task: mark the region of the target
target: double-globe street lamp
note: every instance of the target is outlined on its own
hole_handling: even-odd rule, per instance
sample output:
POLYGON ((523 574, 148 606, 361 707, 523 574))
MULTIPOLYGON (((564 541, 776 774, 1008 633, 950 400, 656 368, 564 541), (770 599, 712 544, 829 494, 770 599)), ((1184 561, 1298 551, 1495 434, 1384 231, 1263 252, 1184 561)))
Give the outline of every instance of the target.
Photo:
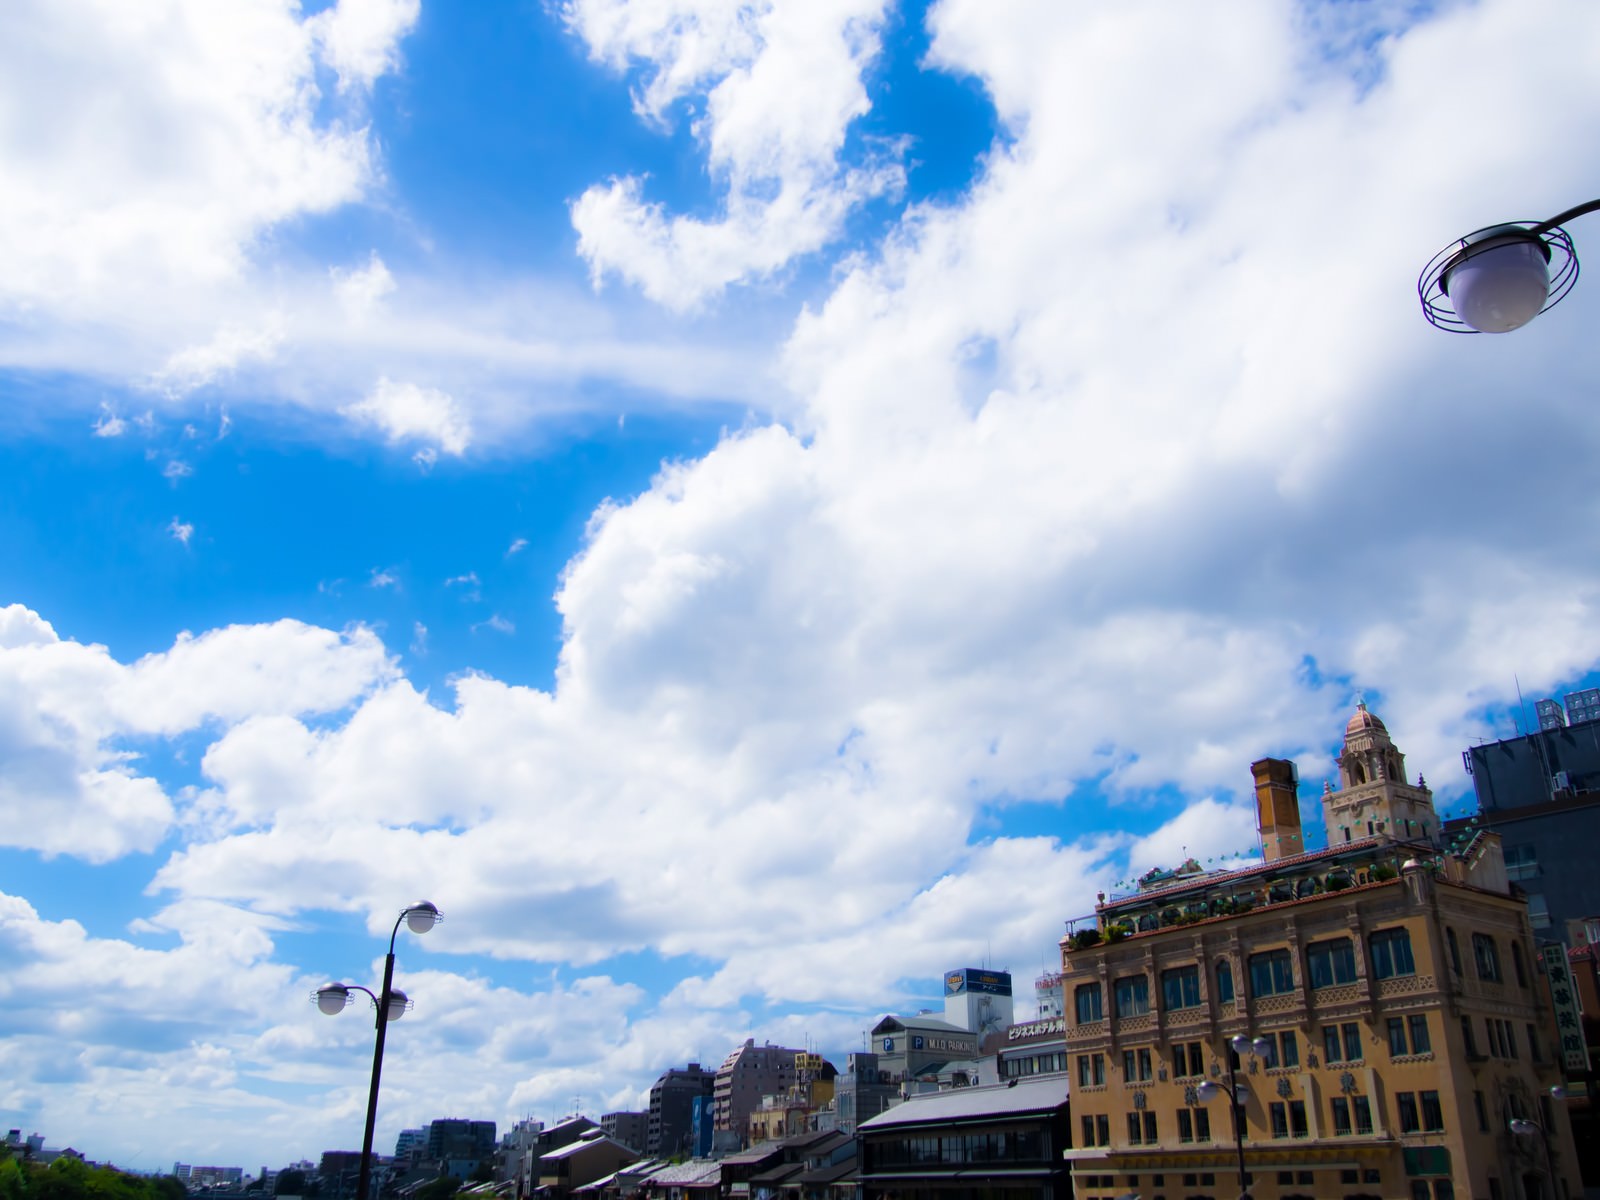
POLYGON ((1600 209, 1600 198, 1575 206, 1546 221, 1510 223, 1486 227, 1457 240, 1433 256, 1418 279, 1418 293, 1426 320, 1442 330, 1463 333, 1502 333, 1517 329, 1564 298, 1578 279, 1579 266, 1571 238, 1561 226, 1568 220, 1600 209))
MULTIPOLYGON (((1546 1177, 1552 1198, 1558 1193, 1557 1178, 1554 1169, 1549 1127, 1535 1120, 1519 1117, 1512 1117, 1508 1122, 1509 1131, 1517 1137, 1537 1137, 1542 1146, 1546 1177)), ((1566 1091, 1564 1087, 1558 1084, 1547 1088, 1547 1095, 1558 1101, 1565 1099, 1566 1091)), ((1549 1109, 1546 1109, 1546 1119, 1550 1119, 1549 1109)))
POLYGON ((369 1200, 369 1192, 372 1146, 387 1024, 403 1015, 414 1004, 403 992, 393 988, 394 947, 399 927, 403 921, 414 934, 425 934, 443 919, 443 914, 429 901, 420 901, 401 910, 392 930, 380 993, 376 994, 363 986, 332 982, 316 990, 311 997, 323 1014, 336 1015, 346 1007, 354 990, 364 992, 371 998, 376 1012, 375 1023, 376 1033, 358 1185, 358 1200, 369 1200))
POLYGON ((1228 1044, 1232 1052, 1228 1059, 1228 1074, 1226 1086, 1208 1080, 1198 1085, 1195 1093, 1204 1103, 1223 1095, 1231 1097, 1234 1135, 1238 1169, 1240 1200, 1250 1200, 1246 1174, 1243 1141, 1248 1093, 1248 1089, 1237 1081, 1237 1064, 1247 1055, 1251 1057, 1265 1057, 1273 1053, 1273 1042, 1267 1037, 1249 1038, 1242 1034, 1230 1038, 1228 1044))

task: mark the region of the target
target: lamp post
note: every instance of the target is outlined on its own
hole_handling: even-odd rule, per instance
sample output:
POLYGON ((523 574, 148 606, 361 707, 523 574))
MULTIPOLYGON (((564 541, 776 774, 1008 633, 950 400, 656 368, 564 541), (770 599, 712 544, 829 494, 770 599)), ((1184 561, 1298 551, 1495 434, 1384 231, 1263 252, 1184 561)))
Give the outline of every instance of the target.
POLYGON ((1546 221, 1509 223, 1482 228, 1448 245, 1430 260, 1418 280, 1418 293, 1426 320, 1442 330, 1463 333, 1501 333, 1515 330, 1563 299, 1577 281, 1579 266, 1570 236, 1561 227, 1566 221, 1600 209, 1600 198, 1575 206, 1546 221))
POLYGON ((1248 1090, 1238 1083, 1235 1062, 1247 1055, 1253 1057, 1269 1055, 1273 1043, 1265 1037, 1251 1039, 1241 1034, 1229 1039, 1228 1044, 1233 1053, 1228 1058, 1228 1080, 1226 1088, 1210 1080, 1201 1083, 1195 1090, 1200 1099, 1207 1102, 1225 1093, 1232 1098, 1232 1112, 1239 1178, 1240 1200, 1251 1200, 1247 1187, 1243 1140, 1245 1117, 1243 1102, 1248 1098, 1248 1090))
POLYGON ((332 982, 316 990, 311 997, 323 1014, 335 1015, 344 1009, 350 1000, 352 991, 362 991, 372 999, 376 1013, 376 1033, 358 1185, 358 1200, 369 1200, 371 1153, 387 1024, 403 1015, 414 1004, 403 992, 393 988, 394 946, 400 924, 404 922, 413 933, 424 935, 443 919, 443 914, 430 901, 419 901, 400 911, 392 930, 380 993, 376 995, 365 987, 332 982))
POLYGON ((1558 1194, 1548 1133, 1544 1126, 1534 1120, 1523 1118, 1514 1118, 1507 1123, 1512 1134, 1521 1137, 1538 1136, 1542 1145, 1547 1178, 1552 1200, 1558 1194))

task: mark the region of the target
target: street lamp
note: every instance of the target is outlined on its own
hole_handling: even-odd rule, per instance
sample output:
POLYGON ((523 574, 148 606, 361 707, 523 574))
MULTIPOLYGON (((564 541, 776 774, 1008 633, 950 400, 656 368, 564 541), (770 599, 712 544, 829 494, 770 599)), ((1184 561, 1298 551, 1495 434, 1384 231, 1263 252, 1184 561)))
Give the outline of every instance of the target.
POLYGON ((1242 1034, 1230 1038, 1228 1044, 1233 1052, 1228 1061, 1228 1080, 1226 1088, 1210 1080, 1201 1083, 1196 1090, 1197 1097, 1206 1102, 1225 1094, 1233 1098, 1233 1121, 1239 1180, 1240 1200, 1251 1200, 1247 1187, 1243 1141, 1245 1114, 1243 1107, 1248 1097, 1248 1089, 1237 1082, 1235 1062, 1247 1055, 1265 1057, 1273 1051, 1273 1041, 1265 1037, 1249 1038, 1242 1034))
POLYGON ((1480 229, 1447 246, 1430 260, 1418 280, 1418 293, 1426 320, 1442 330, 1464 333, 1501 333, 1515 330, 1563 299, 1577 281, 1579 266, 1570 236, 1560 227, 1566 221, 1600 209, 1600 198, 1575 206, 1546 221, 1505 223, 1480 229))
POLYGON ((1511 1133, 1520 1137, 1538 1136, 1542 1144, 1547 1177, 1552 1198, 1557 1195, 1557 1186, 1548 1132, 1539 1122, 1524 1118, 1514 1118, 1508 1122, 1511 1133))
POLYGON ((443 919, 443 914, 430 901, 420 901, 400 911, 391 934, 381 991, 376 995, 365 987, 333 982, 313 991, 311 998, 325 1015, 337 1015, 350 1002, 352 990, 364 992, 371 998, 376 1012, 376 1034, 358 1186, 358 1200, 369 1200, 370 1169, 376 1110, 387 1024, 400 1018, 414 1004, 405 994, 392 986, 395 957, 394 944, 402 920, 414 934, 425 934, 443 919))

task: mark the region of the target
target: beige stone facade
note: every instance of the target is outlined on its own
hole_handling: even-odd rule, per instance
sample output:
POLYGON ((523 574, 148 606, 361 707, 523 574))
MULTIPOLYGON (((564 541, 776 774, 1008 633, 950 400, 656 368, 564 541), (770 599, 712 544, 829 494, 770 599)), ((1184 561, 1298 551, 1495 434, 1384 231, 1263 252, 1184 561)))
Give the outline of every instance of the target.
MULTIPOLYGON (((1062 944, 1074 1148, 1069 1153, 1078 1200, 1239 1196, 1238 1148, 1225 1094, 1231 1072, 1244 1100, 1242 1142, 1254 1200, 1364 1196, 1421 1200, 1559 1200, 1581 1195, 1571 1131, 1550 1089, 1559 1083, 1554 1025, 1542 987, 1524 901, 1509 894, 1497 837, 1489 833, 1448 851, 1437 843, 1438 822, 1425 783, 1404 784, 1402 759, 1379 721, 1362 707, 1351 721, 1341 768, 1360 805, 1334 791, 1324 797, 1324 811, 1339 818, 1328 850, 1279 855, 1241 872, 1192 872, 1098 906, 1096 929, 1071 935, 1062 944), (1549 1157, 1541 1133, 1512 1133, 1514 1118, 1548 1131, 1549 1157), (1228 1045, 1240 1034, 1254 1045, 1240 1057, 1228 1045)), ((1292 765, 1265 759, 1254 768, 1263 816, 1280 848, 1297 845, 1279 793, 1292 765)))

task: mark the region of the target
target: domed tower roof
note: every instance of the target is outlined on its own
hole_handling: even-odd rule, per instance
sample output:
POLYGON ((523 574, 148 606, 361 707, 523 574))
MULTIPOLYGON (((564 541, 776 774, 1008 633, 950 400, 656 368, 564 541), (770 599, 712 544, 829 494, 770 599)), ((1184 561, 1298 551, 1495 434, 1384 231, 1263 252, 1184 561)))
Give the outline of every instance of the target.
POLYGON ((1388 733, 1386 727, 1379 717, 1369 712, 1364 701, 1358 701, 1357 710, 1347 723, 1345 734, 1347 738, 1354 734, 1368 731, 1388 733))

